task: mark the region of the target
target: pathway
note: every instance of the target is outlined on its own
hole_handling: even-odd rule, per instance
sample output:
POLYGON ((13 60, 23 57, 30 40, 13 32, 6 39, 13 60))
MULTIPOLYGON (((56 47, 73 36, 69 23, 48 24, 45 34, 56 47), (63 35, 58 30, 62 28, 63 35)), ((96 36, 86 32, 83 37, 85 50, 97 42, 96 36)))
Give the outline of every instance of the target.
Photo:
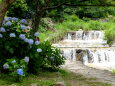
POLYGON ((111 72, 104 70, 100 70, 93 68, 88 67, 82 64, 82 62, 78 61, 74 62, 70 61, 66 61, 65 65, 62 66, 62 68, 66 69, 72 72, 81 74, 86 77, 91 78, 97 78, 97 81, 104 82, 112 84, 112 86, 115 86, 115 74, 112 74, 111 72))

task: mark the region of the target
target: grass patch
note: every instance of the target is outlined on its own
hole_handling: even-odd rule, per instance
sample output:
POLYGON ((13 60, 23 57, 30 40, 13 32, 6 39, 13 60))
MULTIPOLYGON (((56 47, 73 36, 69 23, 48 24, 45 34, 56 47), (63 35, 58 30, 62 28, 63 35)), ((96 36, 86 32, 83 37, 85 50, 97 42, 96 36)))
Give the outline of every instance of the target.
POLYGON ((115 74, 115 70, 110 71, 115 74))
POLYGON ((95 78, 87 78, 79 74, 72 73, 65 70, 60 69, 59 72, 46 72, 48 71, 41 72, 37 75, 28 74, 30 75, 26 77, 21 81, 23 82, 17 83, 13 82, 13 77, 11 77, 5 74, 1 73, 0 74, 0 86, 9 86, 13 84, 17 86, 30 86, 32 84, 37 84, 39 86, 54 86, 55 82, 62 81, 64 81, 66 84, 66 86, 111 86, 111 85, 107 83, 97 82, 95 78))
POLYGON ((113 40, 114 38, 115 40, 115 32, 114 34, 115 30, 115 17, 109 18, 109 17, 105 19, 100 19, 94 20, 86 18, 82 19, 80 19, 75 15, 70 15, 72 16, 68 15, 67 16, 66 14, 64 19, 66 19, 62 22, 55 23, 54 26, 52 26, 48 25, 51 27, 56 29, 50 30, 51 29, 47 30, 47 27, 39 27, 43 30, 39 33, 41 33, 40 37, 41 41, 45 41, 48 40, 54 43, 62 39, 63 39, 64 35, 65 37, 66 32, 71 31, 76 31, 80 29, 87 31, 92 30, 103 30, 105 33, 105 39, 109 42, 107 43, 111 45, 113 40))

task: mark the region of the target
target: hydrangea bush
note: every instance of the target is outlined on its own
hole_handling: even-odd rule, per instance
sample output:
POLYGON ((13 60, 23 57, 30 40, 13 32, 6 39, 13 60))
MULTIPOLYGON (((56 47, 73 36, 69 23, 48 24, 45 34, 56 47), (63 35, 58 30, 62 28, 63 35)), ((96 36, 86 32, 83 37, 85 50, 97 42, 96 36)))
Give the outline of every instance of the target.
POLYGON ((39 38, 38 39, 39 33, 37 32, 33 33, 35 34, 30 34, 32 28, 29 27, 26 20, 25 19, 19 20, 21 19, 8 17, 6 19, 5 17, 2 27, 0 27, 0 72, 1 70, 5 71, 11 75, 18 77, 16 80, 20 78, 20 77, 24 77, 27 73, 38 73, 40 69, 48 68, 57 69, 59 66, 60 65, 64 63, 64 57, 60 55, 61 51, 56 48, 52 46, 51 45, 50 43, 46 41, 47 42, 40 43, 39 38))
POLYGON ((26 75, 28 67, 27 69, 27 66, 29 61, 29 57, 26 56, 24 59, 20 60, 12 58, 13 59, 7 59, 6 63, 3 65, 3 69, 8 70, 10 75, 14 77, 15 77, 16 82, 17 81, 20 81, 21 77, 24 77, 26 75))
MULTIPOLYGON (((3 23, 2 26, 1 28, 0 26, 0 68, 1 70, 4 69, 11 71, 13 71, 17 74, 20 75, 26 74, 24 72, 25 68, 22 68, 21 65, 23 64, 19 63, 23 60, 21 59, 25 59, 25 63, 27 61, 28 64, 31 64, 31 66, 30 68, 28 65, 25 65, 29 67, 27 69, 31 69, 31 67, 34 67, 31 63, 32 63, 33 59, 36 61, 36 59, 40 59, 37 54, 41 52, 42 52, 42 50, 36 47, 40 44, 39 37, 38 39, 39 34, 40 33, 36 32, 32 35, 30 33, 32 29, 28 26, 27 21, 24 19, 21 20, 17 18, 16 18, 9 17, 5 18, 3 23), (11 62, 10 64, 10 62, 13 58, 14 60, 15 65, 9 65, 13 63, 11 62), (8 63, 8 64, 6 63, 7 61, 8 63), (20 71, 20 74, 19 73, 20 71)), ((38 62, 39 63, 38 65, 42 64, 39 62, 38 62)))

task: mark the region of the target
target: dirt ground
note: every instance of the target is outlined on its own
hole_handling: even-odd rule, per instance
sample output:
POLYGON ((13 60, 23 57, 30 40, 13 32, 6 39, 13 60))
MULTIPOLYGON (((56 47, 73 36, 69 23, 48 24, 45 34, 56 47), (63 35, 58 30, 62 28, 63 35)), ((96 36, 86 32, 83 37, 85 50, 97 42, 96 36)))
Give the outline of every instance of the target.
POLYGON ((80 74, 88 78, 96 78, 96 81, 102 82, 109 83, 113 86, 115 86, 115 74, 113 74, 110 72, 106 70, 101 70, 89 67, 88 67, 83 64, 81 63, 83 62, 78 61, 74 62, 70 61, 67 60, 65 64, 65 65, 62 66, 62 68, 66 69, 77 74, 79 73, 80 74))

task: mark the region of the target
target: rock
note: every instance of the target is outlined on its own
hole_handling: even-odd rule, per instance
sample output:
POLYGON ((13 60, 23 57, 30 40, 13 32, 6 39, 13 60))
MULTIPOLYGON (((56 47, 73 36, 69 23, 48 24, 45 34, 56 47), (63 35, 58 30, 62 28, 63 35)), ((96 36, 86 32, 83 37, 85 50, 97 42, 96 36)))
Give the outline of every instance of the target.
POLYGON ((39 86, 35 83, 33 83, 29 86, 39 86))
POLYGON ((64 82, 57 82, 56 81, 55 86, 65 86, 64 82))
POLYGON ((12 84, 9 86, 16 86, 18 85, 12 84))

